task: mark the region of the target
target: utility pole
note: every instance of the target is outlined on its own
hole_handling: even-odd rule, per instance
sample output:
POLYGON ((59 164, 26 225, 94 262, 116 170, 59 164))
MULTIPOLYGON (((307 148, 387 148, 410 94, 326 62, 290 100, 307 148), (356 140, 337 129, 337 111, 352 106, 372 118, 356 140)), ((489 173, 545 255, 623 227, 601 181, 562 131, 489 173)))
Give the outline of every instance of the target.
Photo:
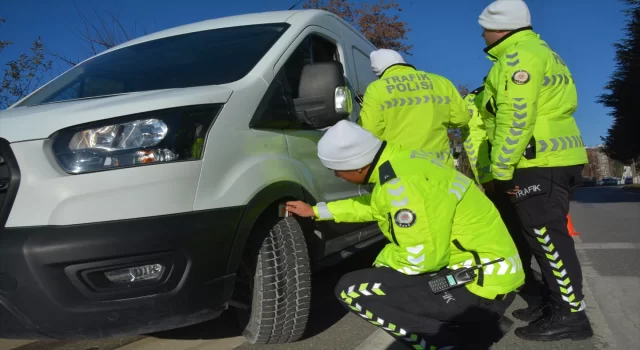
POLYGON ((637 176, 636 164, 636 160, 634 157, 632 164, 632 183, 638 183, 637 176))

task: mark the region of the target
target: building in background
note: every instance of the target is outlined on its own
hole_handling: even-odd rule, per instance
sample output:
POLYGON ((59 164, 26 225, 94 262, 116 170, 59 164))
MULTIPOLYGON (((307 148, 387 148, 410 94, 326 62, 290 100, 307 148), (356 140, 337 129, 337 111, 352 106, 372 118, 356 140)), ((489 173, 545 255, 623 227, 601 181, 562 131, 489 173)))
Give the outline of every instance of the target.
POLYGON ((621 179, 623 176, 625 165, 618 161, 609 158, 602 150, 602 144, 595 147, 587 147, 586 149, 589 163, 584 167, 583 175, 584 179, 599 180, 610 177, 621 179))

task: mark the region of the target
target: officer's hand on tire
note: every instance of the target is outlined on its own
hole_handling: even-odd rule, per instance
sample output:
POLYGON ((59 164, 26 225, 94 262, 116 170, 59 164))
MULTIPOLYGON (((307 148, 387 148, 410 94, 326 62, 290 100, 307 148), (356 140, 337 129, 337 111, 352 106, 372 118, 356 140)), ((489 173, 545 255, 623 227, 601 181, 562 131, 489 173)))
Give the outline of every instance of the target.
POLYGON ((315 217, 315 213, 312 207, 308 204, 304 202, 300 201, 290 201, 286 203, 286 210, 292 213, 302 217, 315 217))

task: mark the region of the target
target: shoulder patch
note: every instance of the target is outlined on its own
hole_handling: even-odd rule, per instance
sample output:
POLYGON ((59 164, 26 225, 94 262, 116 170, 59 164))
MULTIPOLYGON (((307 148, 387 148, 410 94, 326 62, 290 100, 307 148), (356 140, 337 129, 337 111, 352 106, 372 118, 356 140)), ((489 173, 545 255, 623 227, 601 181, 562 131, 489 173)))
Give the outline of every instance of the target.
POLYGON ((530 80, 530 74, 525 70, 517 70, 512 76, 512 80, 515 84, 522 85, 527 84, 530 80))
POLYGON ((396 178, 397 176, 394 170, 389 161, 385 161, 384 163, 380 165, 379 170, 379 184, 382 185, 396 178))
POLYGON ((407 228, 413 226, 415 223, 417 218, 414 212, 409 209, 400 209, 395 213, 394 218, 395 223, 400 227, 407 228))

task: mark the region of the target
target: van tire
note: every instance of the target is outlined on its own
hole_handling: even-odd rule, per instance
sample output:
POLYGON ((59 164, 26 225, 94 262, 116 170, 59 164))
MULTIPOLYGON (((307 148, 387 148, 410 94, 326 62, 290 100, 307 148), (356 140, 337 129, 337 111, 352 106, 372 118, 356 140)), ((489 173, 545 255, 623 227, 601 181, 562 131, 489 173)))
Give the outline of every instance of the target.
POLYGON ((311 272, 309 255, 304 235, 300 225, 294 217, 280 218, 274 225, 265 223, 263 231, 269 231, 264 237, 257 253, 253 264, 248 264, 249 270, 253 270, 251 310, 249 315, 245 314, 245 321, 240 317, 241 325, 246 325, 242 334, 251 344, 265 344, 290 343, 299 340, 305 332, 310 312, 311 290, 311 272))

